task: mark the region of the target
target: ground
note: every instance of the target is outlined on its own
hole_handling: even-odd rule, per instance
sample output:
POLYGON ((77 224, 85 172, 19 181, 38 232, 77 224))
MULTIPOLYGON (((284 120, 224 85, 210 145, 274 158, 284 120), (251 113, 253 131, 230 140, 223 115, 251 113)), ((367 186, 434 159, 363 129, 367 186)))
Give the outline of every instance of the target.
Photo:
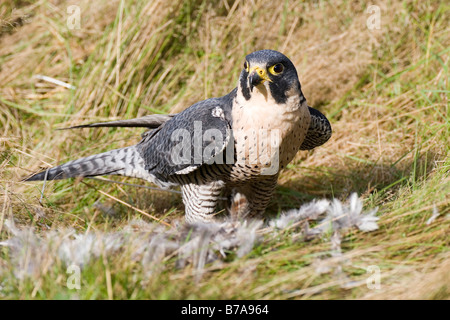
MULTIPOLYGON (((85 299, 161 299, 217 299, 337 299, 404 298, 446 299, 450 298, 449 255, 450 149, 449 69, 449 6, 443 1, 265 1, 113 1, 27 1, 5 0, 0 6, 0 243, 14 236, 7 224, 12 220, 18 229, 33 227, 32 233, 42 239, 67 228, 79 234, 120 232, 140 221, 152 225, 158 224, 148 214, 172 226, 183 219, 183 205, 178 194, 85 179, 48 182, 41 200, 42 183, 26 183, 19 181, 31 173, 66 161, 138 142, 142 129, 88 129, 59 131, 55 129, 89 122, 130 118, 147 114, 177 112, 202 99, 226 94, 235 87, 246 54, 259 49, 273 49, 285 53, 296 65, 304 94, 309 104, 328 116, 334 132, 330 141, 313 151, 301 152, 281 175, 278 188, 267 212, 266 220, 278 217, 282 212, 316 199, 339 199, 344 202, 355 191, 362 199, 365 211, 378 207, 378 230, 371 232, 350 230, 342 237, 343 274, 357 285, 343 287, 333 272, 318 272, 317 260, 329 251, 329 237, 300 242, 294 228, 264 237, 244 257, 230 252, 222 260, 206 265, 200 278, 194 275, 193 267, 180 268, 170 256, 164 262, 164 268, 152 274, 128 255, 102 255, 82 267, 80 291, 67 287, 67 266, 57 259, 47 264, 36 273, 17 278, 17 265, 8 247, 2 246, 0 253, 0 297, 30 299, 80 298, 85 299), (381 276, 380 289, 369 288, 366 284, 368 266, 378 266, 381 276), (70 84, 70 88, 43 80, 41 74, 70 84)), ((119 181, 143 185, 142 181, 117 177, 119 181)))

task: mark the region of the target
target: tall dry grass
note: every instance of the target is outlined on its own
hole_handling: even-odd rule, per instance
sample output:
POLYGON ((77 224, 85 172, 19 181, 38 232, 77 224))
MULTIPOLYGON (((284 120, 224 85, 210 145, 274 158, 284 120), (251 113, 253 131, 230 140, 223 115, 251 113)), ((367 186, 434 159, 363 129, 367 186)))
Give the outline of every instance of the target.
MULTIPOLYGON (((183 209, 179 195, 93 181, 65 181, 48 183, 41 201, 41 184, 19 182, 21 178, 43 167, 137 142, 141 133, 130 129, 106 129, 71 131, 55 131, 60 127, 100 120, 127 118, 158 112, 177 112, 202 99, 226 94, 235 86, 245 55, 252 51, 265 48, 279 50, 288 55, 297 67, 303 91, 310 105, 323 111, 331 120, 334 132, 331 141, 313 152, 301 152, 281 177, 277 194, 268 211, 269 216, 300 205, 308 200, 324 197, 344 199, 354 191, 362 195, 368 208, 380 206, 380 230, 371 234, 351 233, 343 243, 344 255, 354 263, 344 268, 355 282, 364 279, 361 266, 380 265, 383 275, 383 290, 374 292, 362 286, 350 289, 337 288, 333 276, 316 274, 315 256, 328 248, 321 242, 299 243, 286 236, 255 249, 249 257, 225 262, 221 267, 211 266, 200 285, 194 284, 189 272, 169 270, 138 294, 129 292, 126 283, 131 273, 124 261, 112 271, 117 280, 113 286, 121 296, 192 298, 398 298, 448 298, 448 288, 435 279, 444 279, 448 257, 449 196, 450 192, 449 163, 450 117, 448 105, 449 9, 445 2, 377 1, 381 14, 381 29, 371 31, 366 26, 368 1, 194 1, 39 1, 3 1, 0 7, 0 239, 9 238, 4 226, 5 219, 14 219, 18 225, 34 225, 37 233, 44 235, 50 229, 73 227, 80 232, 120 229, 140 214, 103 194, 110 195, 173 224, 183 217, 183 209), (81 29, 67 29, 67 7, 73 3, 81 9, 81 29), (38 74, 56 78, 76 87, 69 89, 37 79, 38 74), (426 224, 434 210, 440 214, 434 223, 426 224)), ((43 274, 40 290, 44 288, 50 298, 65 290, 46 284, 52 280, 52 274, 43 274)), ((10 292, 12 297, 27 297, 38 285, 22 282, 19 290, 10 292)), ((103 277, 93 275, 106 267, 100 261, 87 269, 93 283, 106 281, 103 277)), ((0 269, 9 270, 8 253, 2 252, 0 269)), ((106 290, 95 297, 109 296, 106 290)))

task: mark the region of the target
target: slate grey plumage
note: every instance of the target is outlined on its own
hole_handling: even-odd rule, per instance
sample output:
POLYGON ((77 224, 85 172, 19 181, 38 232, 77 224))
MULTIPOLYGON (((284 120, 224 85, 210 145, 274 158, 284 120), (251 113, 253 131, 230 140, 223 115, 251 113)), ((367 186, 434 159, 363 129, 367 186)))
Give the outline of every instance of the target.
POLYGON ((77 126, 72 128, 113 126, 145 127, 151 130, 144 134, 142 140, 136 145, 76 160, 31 176, 26 181, 115 174, 140 178, 164 187, 181 186, 187 221, 211 221, 221 194, 230 198, 228 205, 237 215, 260 214, 264 212, 274 191, 279 173, 293 158, 298 150, 309 150, 326 142, 331 137, 331 125, 323 114, 307 105, 295 68, 291 61, 281 53, 270 50, 261 50, 248 55, 238 82, 238 87, 225 96, 201 101, 175 115, 152 115, 130 120, 123 120, 77 126))

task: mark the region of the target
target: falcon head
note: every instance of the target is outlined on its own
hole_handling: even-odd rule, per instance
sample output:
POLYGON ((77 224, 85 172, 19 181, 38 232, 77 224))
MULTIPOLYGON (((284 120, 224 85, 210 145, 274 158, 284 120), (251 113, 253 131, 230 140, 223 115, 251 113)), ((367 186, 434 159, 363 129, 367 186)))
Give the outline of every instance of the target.
POLYGON ((244 68, 241 73, 239 81, 239 90, 242 95, 247 101, 257 96, 263 95, 266 100, 273 99, 278 104, 283 104, 293 95, 300 96, 304 99, 303 95, 301 91, 301 87, 295 67, 291 61, 286 56, 279 52, 272 50, 260 50, 247 55, 244 64, 244 68))

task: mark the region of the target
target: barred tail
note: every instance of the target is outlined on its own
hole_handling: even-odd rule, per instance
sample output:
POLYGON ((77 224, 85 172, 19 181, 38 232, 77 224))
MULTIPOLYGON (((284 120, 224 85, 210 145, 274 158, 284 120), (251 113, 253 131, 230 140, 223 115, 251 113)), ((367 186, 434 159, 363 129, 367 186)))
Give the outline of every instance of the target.
POLYGON ((68 162, 62 165, 45 170, 25 179, 24 181, 51 180, 55 180, 76 177, 88 177, 104 175, 121 175, 131 177, 140 178, 156 184, 162 187, 168 187, 166 183, 157 179, 145 169, 144 160, 139 153, 135 145, 129 147, 113 150, 100 154, 94 155, 68 162))

